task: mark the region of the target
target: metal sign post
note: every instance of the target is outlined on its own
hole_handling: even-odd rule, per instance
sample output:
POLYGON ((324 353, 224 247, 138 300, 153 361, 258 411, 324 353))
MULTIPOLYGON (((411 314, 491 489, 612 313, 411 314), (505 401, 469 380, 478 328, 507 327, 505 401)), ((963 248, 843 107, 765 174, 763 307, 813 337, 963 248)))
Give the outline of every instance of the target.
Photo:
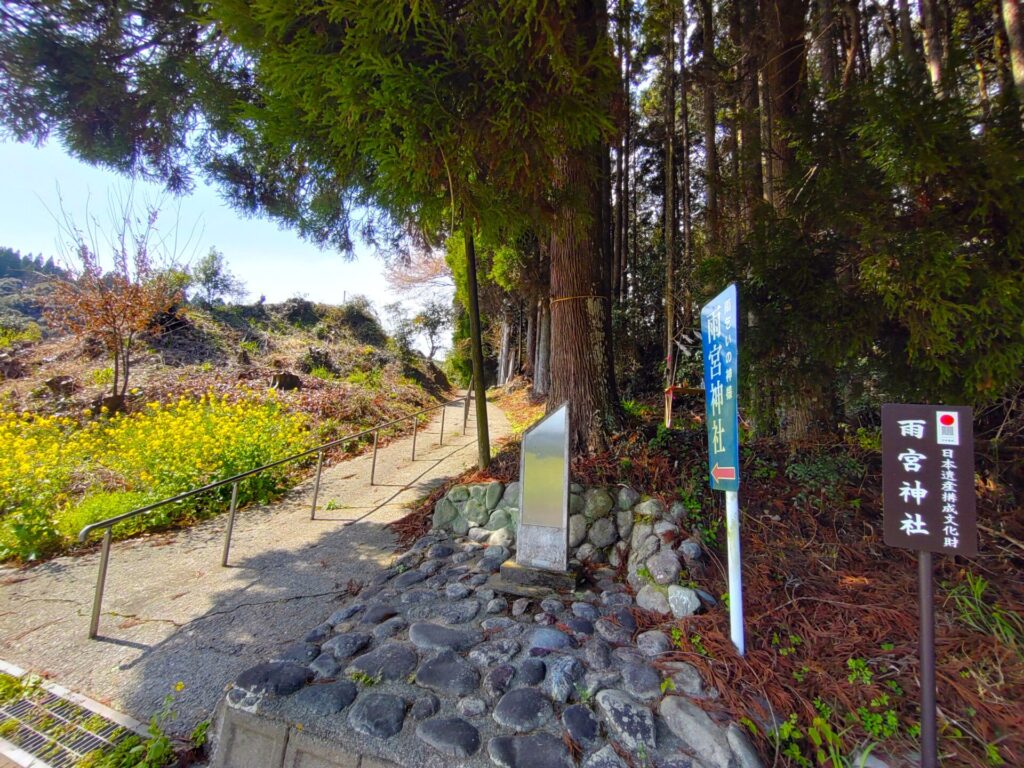
POLYGON ((896 404, 884 404, 882 408, 884 538, 886 545, 916 550, 918 554, 920 617, 919 649, 921 692, 921 768, 937 768, 937 728, 933 580, 933 553, 974 555, 977 551, 973 442, 973 413, 970 407, 896 404))
POLYGON ((704 362, 704 380, 709 452, 710 488, 726 492, 726 523, 728 562, 728 585, 731 639, 741 657, 745 652, 743 615, 739 504, 738 395, 739 384, 738 367, 738 303, 736 285, 732 284, 701 309, 701 333, 704 362))

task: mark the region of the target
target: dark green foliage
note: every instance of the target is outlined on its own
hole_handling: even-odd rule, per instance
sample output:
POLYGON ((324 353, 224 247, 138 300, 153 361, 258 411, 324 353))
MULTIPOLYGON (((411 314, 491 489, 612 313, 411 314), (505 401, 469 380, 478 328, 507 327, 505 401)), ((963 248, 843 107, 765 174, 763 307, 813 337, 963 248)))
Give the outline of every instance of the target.
POLYGON ((42 256, 22 255, 17 251, 7 247, 0 247, 0 328, 9 333, 17 333, 32 329, 39 330, 37 324, 42 322, 43 309, 54 280, 66 276, 65 271, 56 266, 52 257, 44 260, 42 256))
POLYGON ((863 95, 864 116, 855 129, 865 159, 881 182, 883 194, 873 198, 858 238, 864 257, 859 269, 861 282, 883 309, 895 332, 889 336, 901 347, 901 389, 912 396, 985 403, 1001 395, 1019 375, 1024 361, 1024 144, 1018 125, 1008 130, 998 113, 989 120, 981 120, 972 106, 958 98, 936 99, 916 92, 898 79, 863 95))
POLYGON ((305 373, 311 373, 316 371, 328 374, 336 374, 338 370, 331 357, 329 350, 318 347, 308 347, 306 352, 301 355, 296 364, 299 370, 305 373))
POLYGON ((328 309, 322 322, 328 332, 347 333, 360 342, 376 347, 383 348, 387 342, 387 336, 368 299, 362 296, 357 296, 337 307, 332 307, 328 309))
POLYGON ((159 0, 80 2, 32 2, 17 0, 5 4, 0 19, 0 111, 5 134, 22 141, 44 142, 54 132, 71 154, 116 170, 165 180, 171 189, 180 190, 190 186, 189 160, 194 151, 221 133, 235 97, 243 96, 251 83, 245 64, 204 21, 205 5, 191 1, 168 3, 159 0), (205 123, 200 131, 200 112, 205 123))
POLYGON ((614 82, 607 52, 602 46, 585 50, 564 33, 571 9, 524 2, 400 5, 344 0, 313 6, 270 0, 254 2, 220 0, 211 7, 232 39, 254 58, 261 90, 260 109, 249 109, 230 150, 215 160, 211 169, 242 205, 287 219, 320 222, 324 231, 348 229, 346 206, 374 204, 361 228, 363 235, 389 237, 388 223, 416 221, 425 232, 444 228, 460 215, 496 230, 537 214, 554 160, 568 147, 582 147, 610 133, 612 126, 606 107, 614 82))
POLYGON ((824 422, 843 414, 838 408, 866 398, 876 406, 884 398, 984 404, 1001 397, 1019 378, 1024 359, 1024 151, 1020 130, 996 110, 986 120, 969 103, 954 97, 938 99, 930 89, 899 72, 880 70, 870 83, 808 111, 792 130, 792 143, 797 149, 802 178, 790 180, 791 202, 784 210, 761 207, 752 230, 732 254, 704 264, 707 283, 716 286, 741 274, 741 291, 753 322, 744 327, 744 366, 759 424, 770 426, 779 404, 794 399, 814 402, 824 422))
POLYGON ((195 287, 200 298, 208 304, 218 300, 245 298, 246 291, 244 283, 229 271, 225 262, 223 254, 215 248, 211 248, 209 252, 196 263, 190 270, 190 282, 195 287))
POLYGON ((57 267, 52 257, 44 260, 41 254, 36 256, 29 254, 22 256, 20 252, 8 247, 0 246, 0 278, 13 278, 30 281, 39 279, 45 276, 53 276, 62 277, 66 275, 65 271, 57 267))
POLYGON ((427 302, 421 310, 413 318, 412 322, 417 331, 425 337, 429 348, 428 359, 433 360, 435 354, 441 343, 442 332, 451 326, 453 317, 453 311, 451 303, 434 299, 427 302))
POLYGON ((302 297, 294 297, 287 300, 278 307, 282 319, 289 324, 303 328, 310 328, 320 321, 321 315, 315 304, 302 297))

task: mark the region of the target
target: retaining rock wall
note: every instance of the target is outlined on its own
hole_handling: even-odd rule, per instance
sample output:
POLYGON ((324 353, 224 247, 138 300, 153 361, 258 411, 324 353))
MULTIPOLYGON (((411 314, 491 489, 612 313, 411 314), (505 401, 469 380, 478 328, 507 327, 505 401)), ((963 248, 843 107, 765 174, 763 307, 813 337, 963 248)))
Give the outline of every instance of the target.
MULTIPOLYGON (((686 507, 679 501, 667 507, 660 500, 645 497, 627 485, 613 488, 585 487, 575 483, 570 486, 568 540, 571 559, 596 565, 608 564, 616 569, 625 561, 628 581, 637 592, 637 601, 640 607, 680 618, 697 612, 702 602, 714 605, 714 597, 692 586, 691 580, 700 578, 704 572, 703 550, 699 541, 686 535, 682 527, 687 515, 686 507)), ((514 548, 520 489, 519 482, 453 486, 434 507, 433 530, 464 536, 475 542, 514 548)))

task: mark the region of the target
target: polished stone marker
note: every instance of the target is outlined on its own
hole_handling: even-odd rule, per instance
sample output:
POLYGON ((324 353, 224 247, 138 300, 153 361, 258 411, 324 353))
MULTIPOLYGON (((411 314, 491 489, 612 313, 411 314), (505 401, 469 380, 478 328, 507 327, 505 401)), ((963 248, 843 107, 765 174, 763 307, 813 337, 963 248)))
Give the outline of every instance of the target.
POLYGON ((524 433, 521 447, 520 510, 516 541, 517 550, 516 561, 502 565, 500 578, 493 580, 492 587, 502 591, 534 597, 541 596, 554 589, 574 589, 578 577, 568 569, 569 433, 569 407, 565 402, 524 433))
POLYGON ((528 430, 523 436, 521 452, 521 486, 520 517, 517 534, 517 563, 524 566, 563 572, 567 571, 568 555, 568 503, 569 489, 568 466, 568 404, 562 404, 546 417, 528 430))

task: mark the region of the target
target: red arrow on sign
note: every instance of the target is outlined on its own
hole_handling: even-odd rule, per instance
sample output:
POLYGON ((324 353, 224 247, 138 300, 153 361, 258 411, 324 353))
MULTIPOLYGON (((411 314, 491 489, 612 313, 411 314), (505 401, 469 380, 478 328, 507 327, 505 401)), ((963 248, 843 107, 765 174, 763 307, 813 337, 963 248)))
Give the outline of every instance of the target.
POLYGON ((720 467, 717 463, 711 471, 712 476, 716 481, 727 480, 736 480, 736 467, 720 467))

